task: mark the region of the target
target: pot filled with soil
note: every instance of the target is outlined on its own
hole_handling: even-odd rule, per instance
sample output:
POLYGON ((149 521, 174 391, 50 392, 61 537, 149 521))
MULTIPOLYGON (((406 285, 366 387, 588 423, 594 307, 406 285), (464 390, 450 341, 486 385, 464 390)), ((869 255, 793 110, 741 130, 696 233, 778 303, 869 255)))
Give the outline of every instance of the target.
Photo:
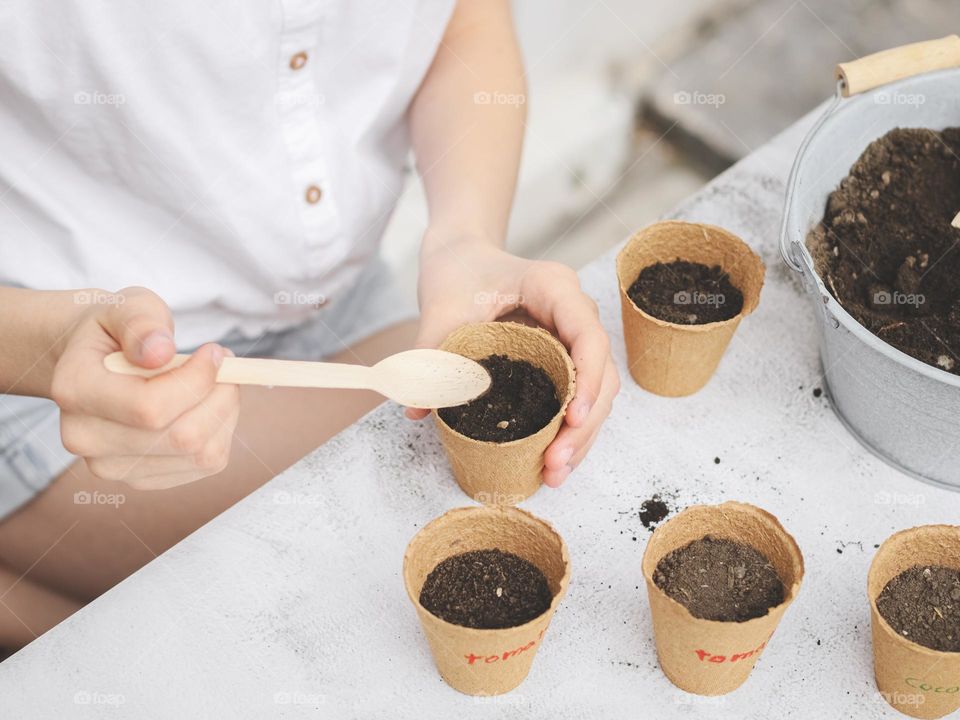
POLYGON ((868 573, 868 594, 870 602, 875 675, 878 688, 883 698, 901 713, 920 718, 939 718, 960 708, 960 526, 930 525, 904 530, 889 537, 877 551, 868 573))
POLYGON ((460 327, 445 340, 441 348, 476 360, 490 372, 493 381, 487 393, 465 405, 434 411, 434 418, 457 483, 472 499, 486 504, 513 505, 532 495, 540 488, 544 451, 556 436, 575 390, 575 368, 563 345, 545 330, 511 322, 488 322, 460 327))
POLYGON ((526 678, 553 615, 568 587, 570 572, 569 555, 564 541, 549 524, 520 509, 509 507, 481 506, 451 510, 424 527, 411 541, 404 556, 403 572, 406 589, 419 617, 441 676, 452 688, 470 695, 498 695, 512 690, 526 678))
POLYGON ((803 142, 790 176, 781 239, 783 259, 801 274, 819 324, 821 360, 833 408, 855 436, 877 455, 906 473, 955 489, 960 488, 960 321, 960 261, 954 248, 960 240, 960 230, 950 224, 960 209, 960 112, 956 100, 960 87, 960 37, 905 46, 839 66, 838 93, 803 142))
POLYGON ((629 240, 616 258, 629 370, 636 382, 646 390, 662 396, 682 396, 691 394, 702 388, 713 374, 742 318, 757 307, 763 282, 764 267, 759 257, 739 238, 719 227, 676 221, 666 221, 644 228, 629 240))
POLYGON ((802 555, 796 543, 773 515, 751 505, 728 501, 718 506, 692 505, 656 529, 647 544, 642 563, 654 628, 657 653, 661 668, 669 680, 682 690, 702 695, 721 695, 736 689, 746 680, 785 612, 799 590, 804 571, 802 555))

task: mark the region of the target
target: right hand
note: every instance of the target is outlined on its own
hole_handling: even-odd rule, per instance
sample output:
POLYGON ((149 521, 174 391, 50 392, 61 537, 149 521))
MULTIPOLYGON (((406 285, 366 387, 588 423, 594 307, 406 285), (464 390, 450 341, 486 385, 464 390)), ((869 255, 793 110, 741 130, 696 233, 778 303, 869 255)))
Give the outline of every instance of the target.
POLYGON ((92 474, 102 479, 123 481, 137 489, 163 489, 191 482, 222 471, 227 465, 233 433, 239 414, 239 390, 236 385, 216 384, 216 374, 224 355, 230 352, 215 344, 203 345, 184 365, 149 379, 112 373, 103 366, 104 356, 121 349, 129 362, 150 369, 164 366, 176 353, 171 312, 161 298, 145 288, 128 288, 115 294, 99 293, 111 302, 97 302, 81 315, 63 341, 53 374, 51 396, 61 409, 61 438, 66 450, 83 458, 92 474))

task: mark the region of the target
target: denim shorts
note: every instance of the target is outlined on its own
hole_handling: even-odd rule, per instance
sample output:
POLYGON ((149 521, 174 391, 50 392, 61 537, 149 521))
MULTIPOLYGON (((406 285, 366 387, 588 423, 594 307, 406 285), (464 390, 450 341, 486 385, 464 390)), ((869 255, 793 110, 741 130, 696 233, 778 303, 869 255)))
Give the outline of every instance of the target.
MULTIPOLYGON (((218 341, 239 356, 316 360, 335 354, 388 327, 417 316, 415 304, 402 295, 391 272, 382 260, 376 259, 369 264, 349 291, 317 310, 317 314, 302 324, 279 332, 268 332, 254 339, 235 333, 218 341)), ((48 399, 0 394, 0 521, 42 491, 77 459, 63 447, 60 439, 59 408, 48 399)))

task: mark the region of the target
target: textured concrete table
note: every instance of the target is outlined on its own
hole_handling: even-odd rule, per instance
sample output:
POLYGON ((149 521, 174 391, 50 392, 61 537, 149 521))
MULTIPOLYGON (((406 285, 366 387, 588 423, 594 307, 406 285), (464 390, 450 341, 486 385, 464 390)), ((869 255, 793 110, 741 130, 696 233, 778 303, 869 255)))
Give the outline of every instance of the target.
MULTIPOLYGON (((469 504, 453 481, 432 425, 406 423, 397 407, 387 403, 0 666, 0 718, 301 718, 642 718, 900 718, 878 697, 873 683, 865 579, 875 545, 897 529, 924 523, 957 521, 960 496, 919 483, 883 465, 846 433, 821 394, 816 330, 807 300, 776 252, 785 176, 809 117, 717 179, 679 208, 675 216, 724 225, 760 251, 769 270, 760 309, 742 324, 714 380, 701 393, 686 399, 658 399, 626 379, 612 416, 591 455, 561 491, 542 490, 523 506, 554 523, 569 545, 574 569, 569 594, 561 605, 526 683, 508 696, 477 699, 450 690, 439 678, 401 580, 402 550, 417 529, 449 508, 469 504), (736 498, 773 511, 796 537, 806 557, 807 573, 802 590, 747 684, 724 698, 699 698, 675 690, 658 669, 639 561, 648 535, 636 514, 642 501, 658 491, 674 506, 736 498)), ((586 290, 597 299, 622 373, 626 375, 612 252, 581 272, 586 290)))

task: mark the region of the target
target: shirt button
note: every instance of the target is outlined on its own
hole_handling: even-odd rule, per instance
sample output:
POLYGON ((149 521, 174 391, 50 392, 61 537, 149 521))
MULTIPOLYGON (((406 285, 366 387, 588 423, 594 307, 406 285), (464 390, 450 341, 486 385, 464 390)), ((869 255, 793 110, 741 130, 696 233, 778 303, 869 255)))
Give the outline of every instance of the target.
POLYGON ((306 52, 301 51, 292 56, 289 63, 290 68, 294 70, 299 70, 307 63, 308 57, 306 52))
POLYGON ((321 200, 322 196, 322 192, 320 188, 316 185, 312 185, 307 188, 305 196, 307 202, 311 204, 317 204, 321 200))

